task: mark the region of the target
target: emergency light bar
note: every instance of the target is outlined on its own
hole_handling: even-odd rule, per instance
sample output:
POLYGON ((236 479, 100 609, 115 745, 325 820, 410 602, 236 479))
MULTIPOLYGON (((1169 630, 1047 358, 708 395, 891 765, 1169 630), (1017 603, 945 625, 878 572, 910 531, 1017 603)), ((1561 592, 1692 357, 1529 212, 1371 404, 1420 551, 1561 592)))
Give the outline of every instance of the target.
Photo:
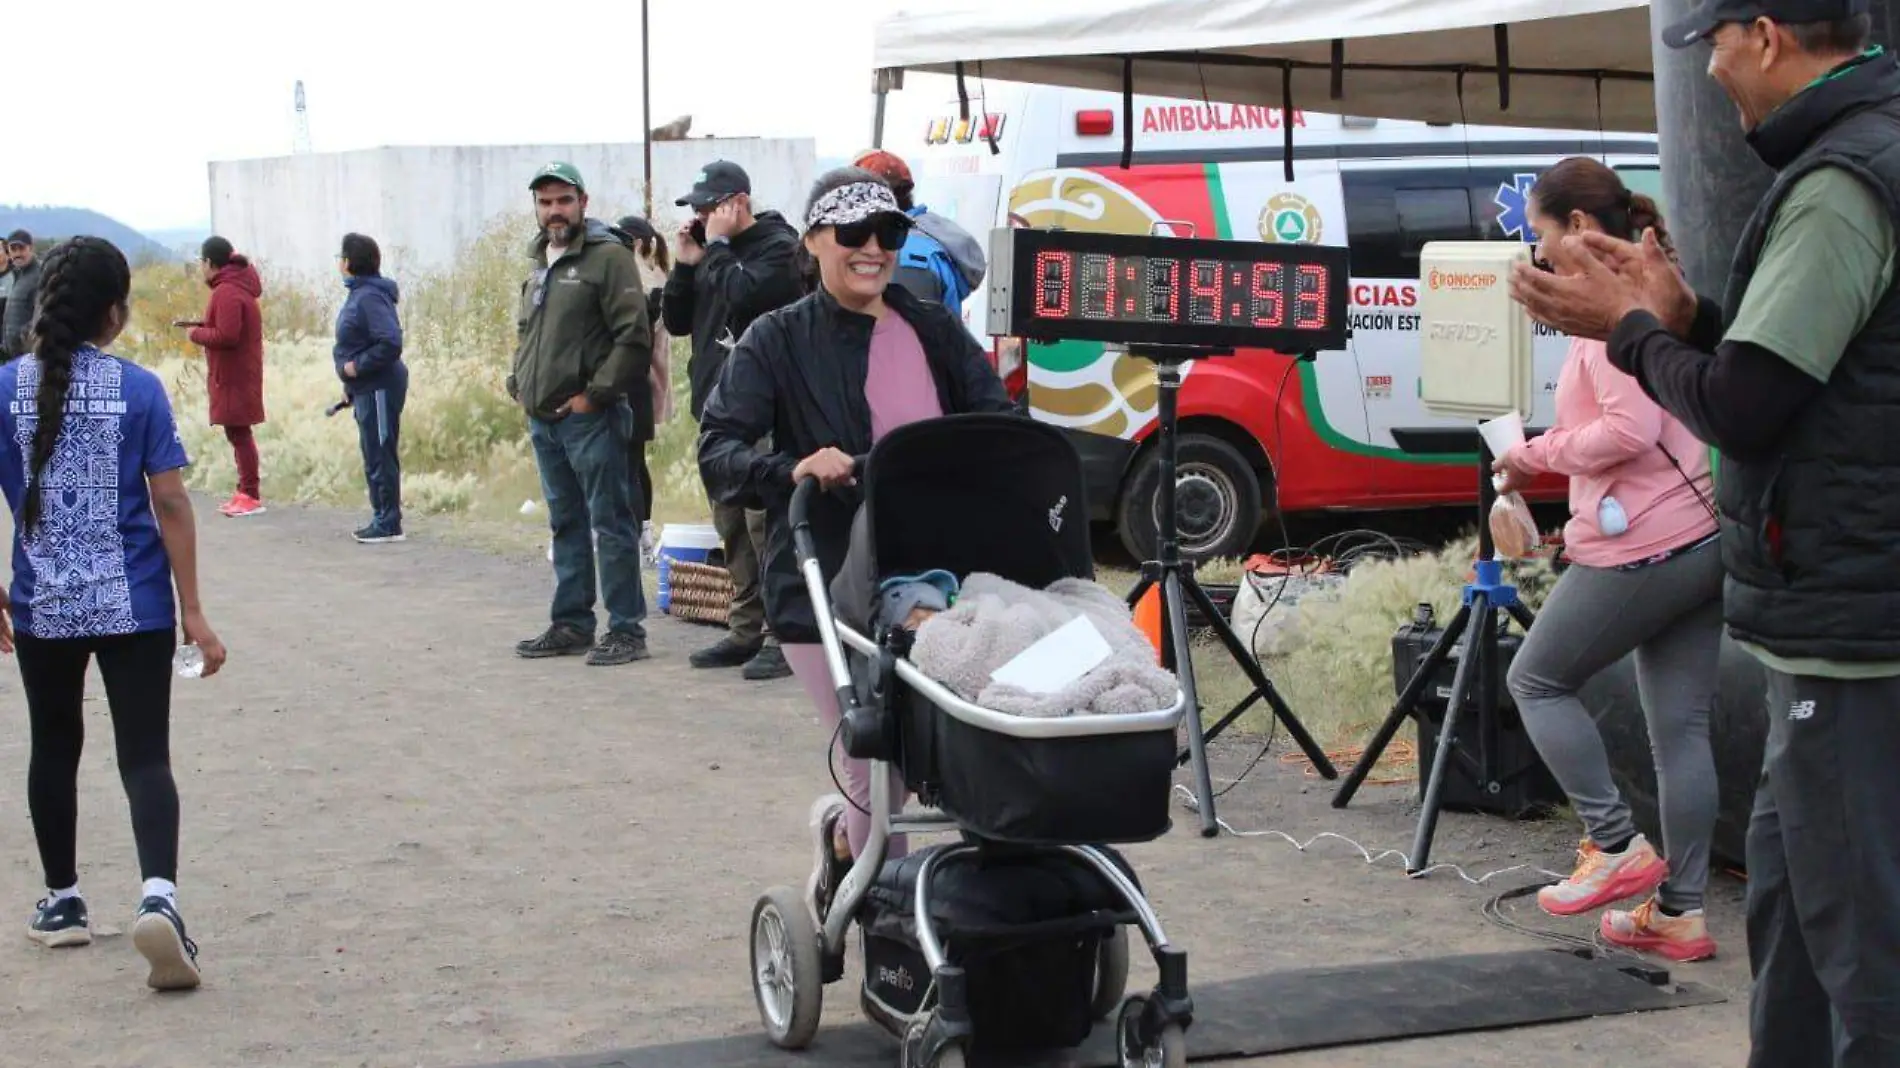
POLYGON ((991 233, 988 334, 1048 341, 1068 339, 1199 348, 1257 348, 1289 353, 1344 349, 1348 335, 1349 252, 1343 247, 997 227, 991 233))
POLYGON ((1513 413, 1527 418, 1533 409, 1535 381, 1532 357, 1533 326, 1527 311, 1510 297, 1508 286, 1513 266, 1531 261, 1531 246, 1517 241, 1441 241, 1426 243, 1421 250, 1418 312, 1421 316, 1420 401, 1427 410, 1438 415, 1482 420, 1513 413))

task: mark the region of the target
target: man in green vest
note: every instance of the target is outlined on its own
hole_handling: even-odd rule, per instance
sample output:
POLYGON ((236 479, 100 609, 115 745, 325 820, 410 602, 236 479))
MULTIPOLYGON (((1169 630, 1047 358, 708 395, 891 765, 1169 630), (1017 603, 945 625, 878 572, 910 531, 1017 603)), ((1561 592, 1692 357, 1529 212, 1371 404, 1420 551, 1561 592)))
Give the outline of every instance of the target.
POLYGON ((1552 252, 1559 274, 1520 270, 1513 291, 1535 318, 1566 332, 1607 339, 1611 361, 1723 455, 1718 492, 1726 582, 1724 611, 1730 633, 1767 671, 1768 748, 1748 837, 1748 935, 1753 973, 1751 1068, 1900 1065, 1900 551, 1900 298, 1894 293, 1895 231, 1900 222, 1900 62, 1870 42, 1866 0, 1710 0, 1663 36, 1670 47, 1709 46, 1709 71, 1737 105, 1751 147, 1777 174, 1739 240, 1722 304, 1695 297, 1652 239, 1633 244, 1590 235, 1552 252))

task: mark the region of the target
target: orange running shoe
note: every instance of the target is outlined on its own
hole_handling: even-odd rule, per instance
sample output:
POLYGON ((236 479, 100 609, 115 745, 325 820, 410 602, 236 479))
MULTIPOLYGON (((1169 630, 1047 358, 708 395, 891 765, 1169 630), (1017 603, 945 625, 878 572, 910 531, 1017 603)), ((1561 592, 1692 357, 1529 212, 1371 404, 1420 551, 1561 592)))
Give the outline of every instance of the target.
POLYGON ((1695 962, 1716 956, 1716 942, 1707 934, 1704 912, 1698 909, 1674 917, 1662 912, 1656 898, 1651 897, 1632 911, 1610 910, 1600 920, 1600 931, 1605 939, 1617 945, 1636 950, 1652 952, 1678 962, 1695 962))
POLYGON ((1540 906, 1551 915, 1570 916, 1594 910, 1615 902, 1651 893, 1665 881, 1668 871, 1667 865, 1642 834, 1637 834, 1621 854, 1606 853, 1586 837, 1580 845, 1577 866, 1572 875, 1560 883, 1540 890, 1537 896, 1540 906))

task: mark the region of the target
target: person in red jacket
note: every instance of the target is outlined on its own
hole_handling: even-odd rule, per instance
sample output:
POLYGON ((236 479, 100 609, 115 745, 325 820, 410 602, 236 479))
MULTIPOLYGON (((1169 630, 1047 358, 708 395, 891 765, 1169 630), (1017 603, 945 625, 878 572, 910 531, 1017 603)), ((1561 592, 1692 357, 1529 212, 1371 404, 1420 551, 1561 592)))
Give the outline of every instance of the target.
POLYGON ((239 478, 235 494, 219 511, 230 517, 253 516, 266 511, 261 499, 259 458, 253 428, 265 421, 263 394, 263 332, 259 299, 262 289, 261 277, 247 258, 235 252, 230 240, 214 235, 202 244, 200 266, 205 282, 212 290, 204 320, 176 323, 190 329, 189 340, 205 350, 210 423, 222 427, 233 450, 239 478))

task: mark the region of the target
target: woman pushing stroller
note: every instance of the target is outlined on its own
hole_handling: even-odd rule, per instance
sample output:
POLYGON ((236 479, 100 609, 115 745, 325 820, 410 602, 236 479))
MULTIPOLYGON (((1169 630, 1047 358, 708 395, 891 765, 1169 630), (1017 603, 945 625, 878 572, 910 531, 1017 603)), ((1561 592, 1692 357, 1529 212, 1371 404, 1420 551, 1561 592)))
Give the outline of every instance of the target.
MULTIPOLYGON (((819 640, 814 607, 798 572, 787 511, 795 487, 810 476, 830 492, 853 484, 854 461, 894 427, 943 415, 1013 411, 1005 389, 976 342, 953 312, 890 284, 900 250, 911 226, 886 181, 866 170, 846 167, 827 172, 815 183, 806 209, 803 245, 813 284, 808 297, 756 320, 732 352, 702 417, 698 459, 709 491, 721 502, 765 509, 767 541, 762 581, 767 614, 788 661, 835 738, 841 712, 819 640), (761 454, 753 445, 769 435, 773 451, 761 454)), ((844 759, 846 798, 826 797, 813 808, 816 859, 809 887, 814 913, 822 921, 835 886, 870 836, 870 762, 844 759)), ((855 509, 846 497, 828 492, 811 506, 810 527, 823 572, 835 575, 845 558, 855 509)), ((900 809, 906 796, 899 776, 893 773, 892 804, 900 809)), ((888 856, 903 856, 905 843, 894 837, 888 856)))

